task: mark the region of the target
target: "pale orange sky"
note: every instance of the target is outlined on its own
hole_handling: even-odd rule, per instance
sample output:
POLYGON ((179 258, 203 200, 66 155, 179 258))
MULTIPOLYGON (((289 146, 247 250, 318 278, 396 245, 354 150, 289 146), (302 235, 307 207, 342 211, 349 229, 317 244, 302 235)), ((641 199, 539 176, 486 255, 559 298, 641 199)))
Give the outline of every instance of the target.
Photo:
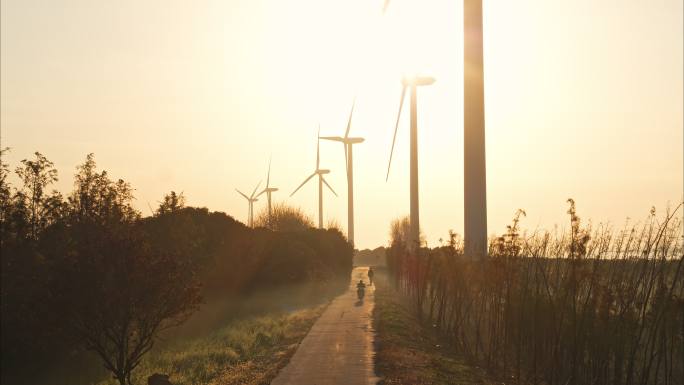
MULTIPOLYGON (((431 247, 451 229, 463 233, 462 150, 462 0, 393 0, 387 15, 381 17, 382 0, 290 0, 181 1, 3 0, 1 4, 1 71, 0 118, 2 146, 13 148, 7 159, 13 167, 37 149, 54 161, 60 172, 59 190, 71 191, 74 169, 92 151, 100 167, 134 184, 138 206, 144 213, 169 190, 184 191, 190 204, 226 212, 246 222, 247 204, 233 189, 250 190, 265 176, 269 156, 273 155, 272 183, 281 189, 273 198, 301 207, 317 219, 317 187, 312 182, 290 199, 288 194, 314 169, 317 124, 325 135, 342 135, 353 97, 358 99, 351 135, 366 137, 366 142, 355 147, 356 242, 360 248, 386 244, 390 219, 408 214, 408 110, 405 106, 389 183, 384 180, 399 96, 401 74, 419 73, 436 77, 436 84, 419 91, 419 138, 421 225, 431 247)), ((485 0, 485 66, 489 233, 502 232, 517 208, 528 211, 523 226, 548 228, 567 222, 565 199, 575 198, 581 218, 622 224, 626 217, 642 219, 653 205, 660 208, 683 199, 683 118, 682 0, 495 0, 485 0)), ((335 218, 346 229, 346 185, 342 147, 336 143, 321 143, 322 166, 333 170, 328 179, 340 196, 325 195, 326 220, 335 218)))

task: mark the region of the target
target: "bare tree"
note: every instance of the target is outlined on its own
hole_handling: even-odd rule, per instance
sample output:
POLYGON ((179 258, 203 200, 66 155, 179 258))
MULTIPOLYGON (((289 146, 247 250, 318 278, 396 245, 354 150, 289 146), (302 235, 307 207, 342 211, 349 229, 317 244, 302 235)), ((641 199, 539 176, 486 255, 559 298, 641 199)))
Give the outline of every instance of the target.
POLYGON ((55 288, 61 299, 57 304, 68 318, 71 334, 101 358, 106 369, 112 372, 121 385, 131 385, 131 374, 143 357, 153 347, 157 333, 181 323, 198 308, 200 301, 199 286, 192 271, 175 256, 154 251, 136 234, 140 232, 134 225, 117 230, 89 225, 76 225, 79 234, 87 234, 73 250, 79 250, 72 263, 61 265, 64 270, 59 275, 60 279, 55 288))

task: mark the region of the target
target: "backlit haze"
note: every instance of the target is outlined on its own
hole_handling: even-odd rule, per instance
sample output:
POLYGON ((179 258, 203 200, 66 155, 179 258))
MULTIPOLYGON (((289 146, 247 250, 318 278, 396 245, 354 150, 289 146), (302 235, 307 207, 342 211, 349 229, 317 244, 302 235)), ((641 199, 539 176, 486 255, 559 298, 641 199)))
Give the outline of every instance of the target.
MULTIPOLYGON (((367 141, 354 147, 356 238, 357 248, 386 245, 390 220, 409 213, 408 104, 404 106, 389 182, 384 182, 403 74, 421 74, 436 77, 435 85, 418 90, 421 227, 431 247, 451 229, 463 233, 462 0, 393 0, 383 17, 382 0, 106 1, 78 0, 65 1, 2 0, 1 13, 1 109, 2 147, 12 147, 6 159, 13 168, 35 151, 43 152, 59 169, 58 190, 71 192, 75 167, 92 151, 100 169, 131 182, 136 191, 137 206, 146 216, 168 190, 184 191, 188 204, 226 212, 246 223, 247 202, 233 190, 251 191, 261 179, 265 182, 269 156, 273 159, 271 184, 281 189, 273 199, 301 207, 317 219, 317 184, 311 182, 289 199, 289 195, 315 168, 317 124, 323 135, 343 135, 353 97, 357 97, 351 135, 365 137, 367 141)), ((628 0, 518 1, 490 0, 484 2, 484 37, 487 167, 489 233, 501 233, 517 208, 524 208, 528 215, 522 226, 550 228, 568 223, 565 199, 575 198, 581 218, 622 224, 626 218, 643 219, 654 205, 660 210, 683 199, 682 0, 628 0)), ((346 184, 343 147, 338 143, 321 141, 321 166, 332 170, 327 179, 340 197, 324 190, 325 223, 334 218, 346 230, 346 184)), ((264 198, 254 207, 257 212, 265 208, 264 198)))

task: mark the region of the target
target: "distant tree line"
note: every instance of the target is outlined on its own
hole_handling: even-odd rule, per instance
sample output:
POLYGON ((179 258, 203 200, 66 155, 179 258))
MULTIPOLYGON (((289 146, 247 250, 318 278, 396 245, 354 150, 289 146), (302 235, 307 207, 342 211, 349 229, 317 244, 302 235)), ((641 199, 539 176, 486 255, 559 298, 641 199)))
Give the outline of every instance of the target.
POLYGON ((446 341, 479 366, 483 367, 506 383, 517 384, 581 385, 600 384, 623 385, 684 384, 684 240, 682 233, 681 204, 658 220, 654 208, 645 224, 626 226, 617 232, 607 225, 582 225, 573 201, 569 199, 570 229, 563 232, 536 232, 530 236, 520 231, 519 223, 526 212, 519 210, 504 235, 490 239, 489 257, 475 260, 463 253, 463 242, 457 234, 450 232, 448 240, 438 248, 407 251, 407 221, 394 221, 391 230, 391 245, 387 252, 387 266, 395 285, 410 298, 416 312, 422 320, 438 329, 446 341))
POLYGON ((0 211, 2 380, 16 372, 41 370, 41 365, 60 355, 83 349, 94 351, 122 385, 130 383, 130 374, 153 345, 158 332, 182 323, 201 305, 203 297, 233 295, 266 287, 310 281, 326 281, 351 272, 352 248, 338 230, 313 229, 302 213, 280 205, 278 212, 284 224, 281 231, 248 228, 228 215, 203 208, 186 207, 184 195, 171 192, 165 196, 153 216, 143 217, 133 206, 133 188, 122 179, 113 180, 106 171, 98 171, 92 154, 77 168, 72 192, 65 196, 51 187, 59 179, 54 164, 37 151, 33 159, 24 159, 14 171, 20 182, 17 187, 9 184, 10 167, 2 160, 0 170, 0 211))

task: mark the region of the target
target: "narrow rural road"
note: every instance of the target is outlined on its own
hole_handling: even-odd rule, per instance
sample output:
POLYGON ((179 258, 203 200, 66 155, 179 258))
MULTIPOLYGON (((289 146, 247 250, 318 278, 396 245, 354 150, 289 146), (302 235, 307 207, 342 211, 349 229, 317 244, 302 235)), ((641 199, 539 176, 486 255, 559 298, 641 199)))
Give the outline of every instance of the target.
POLYGON ((357 301, 356 284, 361 278, 368 286, 367 267, 356 267, 352 272, 349 290, 332 301, 304 339, 289 363, 273 381, 271 385, 366 385, 375 384, 379 380, 374 373, 374 359, 372 319, 372 312, 374 304, 374 287, 367 286, 364 301, 357 301))

